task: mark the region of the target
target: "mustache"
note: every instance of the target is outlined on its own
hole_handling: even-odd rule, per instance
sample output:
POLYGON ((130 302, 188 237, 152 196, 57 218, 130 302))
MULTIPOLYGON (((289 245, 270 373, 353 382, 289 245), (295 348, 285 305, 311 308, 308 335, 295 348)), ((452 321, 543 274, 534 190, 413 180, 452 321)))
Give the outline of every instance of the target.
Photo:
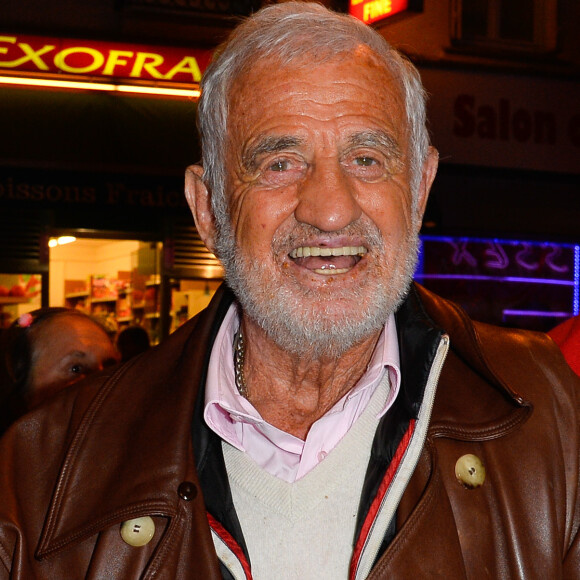
POLYGON ((298 222, 295 222, 292 226, 281 231, 277 231, 273 237, 271 247, 276 254, 281 252, 288 253, 297 247, 308 245, 314 240, 322 238, 330 242, 335 239, 347 237, 351 237, 362 241, 368 250, 384 247, 384 239, 379 229, 372 221, 360 219, 340 230, 330 232, 321 230, 314 226, 298 222))

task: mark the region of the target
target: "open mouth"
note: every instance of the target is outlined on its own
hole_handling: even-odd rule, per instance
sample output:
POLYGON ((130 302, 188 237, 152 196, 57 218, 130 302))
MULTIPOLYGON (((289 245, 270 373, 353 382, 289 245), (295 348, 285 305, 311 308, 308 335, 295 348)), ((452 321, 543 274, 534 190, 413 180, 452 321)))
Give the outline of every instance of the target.
POLYGON ((289 256, 297 265, 322 275, 333 275, 346 273, 356 265, 368 251, 364 246, 323 247, 315 246, 304 246, 293 249, 290 253, 289 256))

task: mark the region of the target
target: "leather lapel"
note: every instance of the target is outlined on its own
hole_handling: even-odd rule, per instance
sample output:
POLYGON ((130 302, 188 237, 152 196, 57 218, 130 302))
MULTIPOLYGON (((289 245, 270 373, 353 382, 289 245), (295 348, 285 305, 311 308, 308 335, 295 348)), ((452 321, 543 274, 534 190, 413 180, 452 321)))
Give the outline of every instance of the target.
POLYGON ((79 542, 114 524, 142 515, 176 516, 179 499, 177 488, 184 481, 190 481, 199 486, 192 459, 191 420, 199 388, 205 374, 206 363, 213 340, 214 319, 225 311, 224 304, 232 300, 223 289, 217 292, 209 308, 165 340, 160 346, 117 370, 99 385, 88 384, 96 393, 80 417, 73 417, 70 424, 75 424, 36 552, 37 558, 45 557, 71 543, 79 542), (198 354, 201 347, 206 352, 198 354))

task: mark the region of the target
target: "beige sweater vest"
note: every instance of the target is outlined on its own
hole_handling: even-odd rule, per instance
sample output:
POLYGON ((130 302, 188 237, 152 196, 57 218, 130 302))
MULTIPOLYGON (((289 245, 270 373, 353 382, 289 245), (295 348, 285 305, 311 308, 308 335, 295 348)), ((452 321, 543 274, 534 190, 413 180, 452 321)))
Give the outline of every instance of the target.
POLYGON ((385 404, 389 390, 388 371, 383 377, 365 410, 336 447, 312 470, 294 483, 288 483, 271 475, 259 467, 244 453, 224 442, 222 446, 236 510, 239 518, 250 556, 253 580, 346 580, 353 549, 355 526, 360 497, 372 443, 379 420, 378 416, 385 404))

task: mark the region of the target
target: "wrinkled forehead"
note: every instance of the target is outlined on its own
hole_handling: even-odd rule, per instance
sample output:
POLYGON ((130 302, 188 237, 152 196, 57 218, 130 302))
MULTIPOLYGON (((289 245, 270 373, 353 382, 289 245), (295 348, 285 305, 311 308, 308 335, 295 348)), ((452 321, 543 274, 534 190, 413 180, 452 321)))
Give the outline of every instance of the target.
POLYGON ((76 341, 85 336, 92 338, 96 341, 108 339, 106 332, 99 324, 87 317, 71 314, 63 313, 55 316, 49 320, 43 321, 43 324, 33 329, 33 340, 36 348, 53 343, 57 338, 61 340, 68 340, 72 342, 76 341))
MULTIPOLYGON (((310 108, 315 103, 322 107, 327 107, 321 115, 330 118, 348 115, 352 111, 359 115, 365 115, 376 124, 382 119, 385 125, 391 127, 396 123, 398 132, 402 137, 407 131, 407 121, 404 92, 401 82, 383 60, 365 45, 360 45, 352 52, 335 54, 330 57, 319 59, 314 55, 305 55, 283 62, 277 57, 272 60, 268 56, 257 59, 252 67, 239 75, 232 86, 228 106, 228 140, 230 145, 236 145, 266 119, 276 118, 281 122, 290 115, 299 120, 304 105, 310 108)), ((305 115, 304 123, 308 122, 305 115)))
POLYGON ((395 67, 384 57, 375 52, 367 45, 359 43, 350 47, 344 46, 339 50, 334 47, 318 47, 308 51, 298 51, 289 55, 268 51, 255 54, 252 60, 242 65, 233 78, 229 90, 230 105, 242 89, 251 87, 251 79, 257 69, 261 71, 260 75, 284 75, 291 79, 294 72, 301 70, 312 70, 330 63, 341 63, 349 61, 357 61, 360 67, 371 67, 384 76, 385 80, 403 97, 404 93, 403 83, 395 71, 395 67))

